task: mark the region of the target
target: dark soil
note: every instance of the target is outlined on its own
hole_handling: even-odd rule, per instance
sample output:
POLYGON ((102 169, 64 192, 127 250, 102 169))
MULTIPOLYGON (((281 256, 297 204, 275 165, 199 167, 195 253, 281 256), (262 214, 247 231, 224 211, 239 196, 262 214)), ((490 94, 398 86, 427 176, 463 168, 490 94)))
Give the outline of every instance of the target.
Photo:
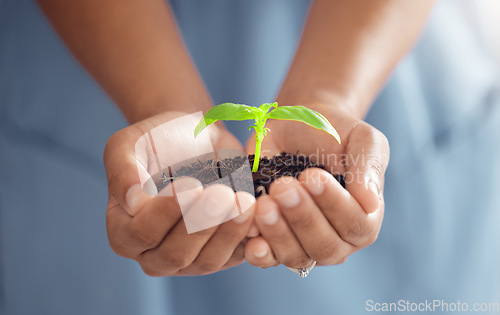
MULTIPOLYGON (((247 190, 252 188, 243 183, 249 181, 248 175, 254 160, 254 155, 249 155, 248 158, 241 156, 223 159, 219 161, 211 159, 205 162, 198 160, 174 170, 170 169, 169 174, 162 173, 161 181, 155 181, 159 190, 166 186, 170 181, 183 176, 189 176, 197 178, 205 186, 223 182, 233 187, 233 190, 247 190), (229 182, 224 182, 224 178, 229 178, 229 182)), ((269 193, 269 185, 276 179, 283 176, 294 176, 296 179, 300 173, 307 168, 314 167, 325 169, 325 166, 314 163, 306 156, 287 153, 282 153, 271 158, 265 157, 261 157, 258 172, 252 173, 253 183, 253 187, 256 198, 262 194, 262 188, 258 187, 263 186, 266 192, 269 193)), ((344 188, 345 186, 345 179, 343 175, 334 175, 344 188)))
MULTIPOLYGON (((276 155, 271 158, 265 157, 260 158, 259 168, 258 171, 252 174, 254 185, 256 191, 255 196, 258 197, 263 193, 256 189, 260 186, 264 186, 266 193, 269 193, 269 185, 276 179, 283 176, 291 176, 298 178, 299 174, 304 170, 311 167, 315 167, 325 169, 324 165, 313 163, 307 156, 288 153, 283 152, 282 154, 276 155)), ((345 179, 343 175, 333 175, 341 184, 345 189, 345 179)), ((248 158, 251 166, 254 160, 254 155, 249 155, 248 158)))

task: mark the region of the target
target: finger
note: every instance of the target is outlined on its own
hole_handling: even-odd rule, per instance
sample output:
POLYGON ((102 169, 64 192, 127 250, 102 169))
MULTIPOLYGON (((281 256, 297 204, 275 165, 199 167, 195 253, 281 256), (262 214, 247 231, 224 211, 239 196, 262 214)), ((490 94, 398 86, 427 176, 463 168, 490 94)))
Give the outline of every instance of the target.
MULTIPOLYGON (((192 233, 188 233, 185 220, 187 219, 185 215, 168 234, 158 247, 146 251, 140 255, 140 261, 142 268, 150 274, 171 275, 178 272, 192 264, 199 254, 202 249, 214 234, 219 227, 215 226, 192 233)), ((200 199, 192 206, 199 209, 200 203, 205 205, 204 210, 215 213, 228 214, 227 209, 233 209, 237 208, 234 197, 234 193, 229 187, 222 185, 213 185, 204 190, 200 199), (214 209, 216 206, 223 210, 214 209), (212 203, 216 200, 216 204, 212 203)), ((188 214, 193 212, 189 209, 188 214)), ((246 229, 242 234, 246 234, 246 229)), ((201 213, 197 210, 196 213, 201 213)))
POLYGON ((378 235, 383 217, 383 207, 379 208, 376 212, 368 214, 364 211, 357 201, 348 191, 344 189, 332 175, 324 170, 317 168, 311 168, 306 170, 299 175, 299 180, 310 194, 316 204, 341 238, 356 247, 364 247, 374 242, 378 235))
POLYGON ((220 225, 216 231, 205 245, 199 254, 191 265, 182 271, 191 274, 196 274, 200 275, 213 273, 219 271, 226 264, 233 254, 238 245, 244 240, 252 222, 254 211, 255 198, 250 194, 246 192, 237 192, 236 194, 239 206, 247 211, 233 219, 220 225))
POLYGON ((353 251, 352 246, 348 243, 343 241, 334 229, 311 198, 309 194, 295 178, 291 177, 281 177, 272 183, 270 189, 270 196, 280 205, 280 210, 302 246, 310 258, 322 264, 336 264, 348 254, 353 251))
POLYGON ((245 260, 252 265, 257 267, 266 268, 279 265, 279 263, 274 256, 270 246, 265 239, 261 236, 257 236, 250 239, 246 242, 245 247, 245 260))
POLYGON ((110 206, 107 213, 107 228, 110 244, 114 251, 120 255, 130 258, 135 258, 141 253, 149 249, 157 247, 167 234, 176 224, 180 220, 182 215, 179 207, 179 203, 185 206, 200 198, 203 190, 200 182, 192 178, 180 178, 173 183, 168 185, 161 191, 159 195, 149 201, 135 217, 130 216, 119 204, 113 197, 110 201, 110 206), (178 200, 174 197, 166 197, 162 196, 164 190, 171 190, 174 185, 180 193, 177 194, 178 200))
POLYGON ((130 126, 115 133, 107 142, 103 158, 107 176, 109 194, 118 201, 119 204, 132 216, 136 214, 152 197, 151 195, 144 193, 141 183, 141 176, 145 181, 149 176, 146 170, 137 159, 135 152, 135 144, 142 134, 135 126, 130 126))
POLYGON ((186 137, 188 131, 192 131, 199 120, 195 115, 178 112, 167 112, 160 115, 152 117, 121 130, 114 134, 108 141, 104 154, 104 162, 107 174, 110 195, 114 197, 130 215, 134 215, 141 210, 143 205, 157 193, 156 186, 150 176, 165 168, 189 157, 195 156, 201 152, 210 152, 214 150, 207 134, 199 136, 196 140, 192 137, 186 137))
POLYGON ((183 219, 187 229, 188 233, 192 233, 203 230, 209 227, 216 226, 230 219, 239 215, 240 211, 237 205, 235 194, 232 189, 225 185, 221 184, 215 184, 207 187, 202 195, 202 197, 198 199, 189 207, 181 207, 183 214, 183 219))
POLYGON ((254 223, 253 222, 248 231, 247 236, 248 237, 255 237, 261 234, 256 224, 254 223))
POLYGON ((346 151, 348 157, 346 161, 346 189, 354 196, 366 213, 371 213, 377 210, 383 204, 383 198, 384 176, 389 160, 390 151, 387 139, 382 133, 364 122, 357 125, 351 132, 347 146, 346 151))
POLYGON ((172 230, 159 247, 148 250, 139 255, 138 261, 146 274, 154 276, 171 276, 175 275, 185 268, 192 264, 205 244, 216 231, 218 227, 213 227, 194 233, 188 234, 183 220, 181 220, 172 230))
POLYGON ((302 268, 311 264, 312 262, 311 258, 306 253, 285 220, 280 213, 278 206, 274 200, 267 196, 261 196, 257 202, 257 210, 255 220, 262 235, 267 242, 268 242, 277 261, 288 267, 295 268, 302 268))
POLYGON ((245 249, 245 245, 242 241, 236 248, 230 258, 224 265, 221 269, 221 270, 225 270, 239 265, 245 262, 245 258, 244 253, 245 249))
POLYGON ((182 215, 176 201, 171 197, 158 197, 147 204, 141 212, 135 217, 131 217, 119 204, 116 200, 111 204, 107 212, 106 221, 108 237, 110 245, 115 252, 122 256, 135 259, 139 254, 148 249, 155 248, 163 239, 173 226, 180 220, 182 215))

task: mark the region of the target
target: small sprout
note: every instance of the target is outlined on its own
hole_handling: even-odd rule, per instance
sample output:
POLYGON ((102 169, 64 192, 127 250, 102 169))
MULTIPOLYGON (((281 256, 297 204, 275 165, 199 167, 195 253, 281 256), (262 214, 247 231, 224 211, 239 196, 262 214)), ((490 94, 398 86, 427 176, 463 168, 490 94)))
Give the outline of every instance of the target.
POLYGON ((335 129, 324 116, 317 112, 308 108, 301 106, 286 106, 278 107, 278 103, 264 103, 258 107, 254 107, 240 104, 226 103, 218 105, 210 109, 199 122, 194 131, 195 138, 203 129, 217 121, 232 120, 236 121, 254 119, 256 123, 249 129, 254 129, 256 133, 255 137, 256 141, 255 155, 252 172, 257 172, 260 159, 261 144, 269 128, 265 128, 266 119, 289 120, 302 122, 315 128, 323 130, 333 136, 340 145, 341 142, 340 137, 335 129))

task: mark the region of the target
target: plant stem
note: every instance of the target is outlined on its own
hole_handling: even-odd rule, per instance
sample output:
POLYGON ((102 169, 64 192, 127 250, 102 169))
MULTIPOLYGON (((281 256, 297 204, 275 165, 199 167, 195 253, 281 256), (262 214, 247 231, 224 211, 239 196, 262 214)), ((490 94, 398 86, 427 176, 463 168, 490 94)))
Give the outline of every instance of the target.
POLYGON ((256 143, 254 159, 252 170, 252 172, 257 172, 258 170, 260 160, 260 156, 261 146, 263 139, 263 135, 258 132, 256 132, 255 139, 256 139, 256 143))

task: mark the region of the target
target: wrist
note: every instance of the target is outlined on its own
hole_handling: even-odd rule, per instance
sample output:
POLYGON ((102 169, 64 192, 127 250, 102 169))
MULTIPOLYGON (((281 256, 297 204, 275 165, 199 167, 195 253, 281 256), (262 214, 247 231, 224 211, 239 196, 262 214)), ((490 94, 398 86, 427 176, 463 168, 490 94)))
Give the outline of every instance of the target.
POLYGON ((325 89, 312 89, 305 91, 297 89, 291 89, 289 93, 286 89, 282 89, 277 98, 277 102, 281 105, 299 105, 307 107, 313 107, 321 113, 321 109, 334 109, 341 110, 357 118, 362 119, 366 113, 367 106, 363 106, 363 104, 357 93, 351 92, 342 92, 332 91, 325 89))

